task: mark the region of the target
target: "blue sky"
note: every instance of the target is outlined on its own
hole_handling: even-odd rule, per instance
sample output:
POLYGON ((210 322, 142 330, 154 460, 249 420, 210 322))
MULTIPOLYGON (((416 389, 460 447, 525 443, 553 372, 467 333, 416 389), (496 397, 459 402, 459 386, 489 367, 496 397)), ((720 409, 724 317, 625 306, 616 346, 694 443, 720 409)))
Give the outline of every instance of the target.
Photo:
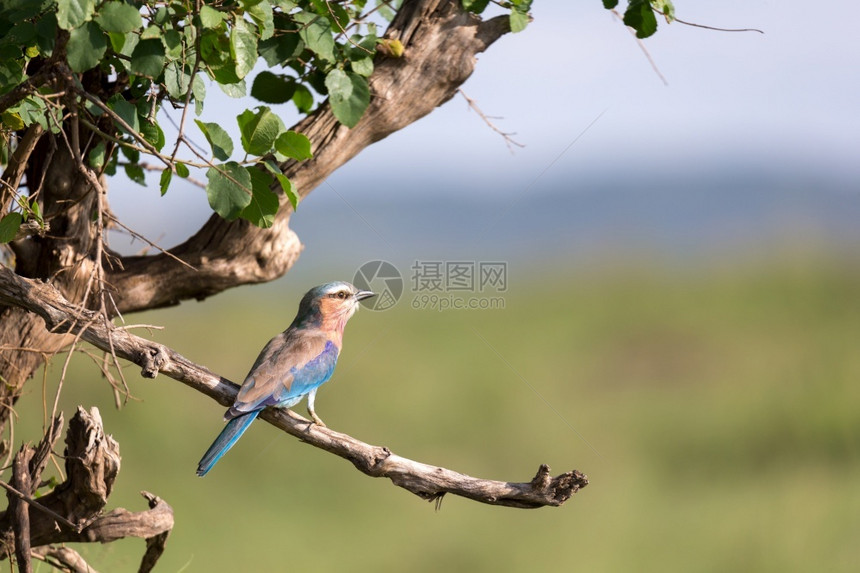
MULTIPOLYGON (((367 234, 363 249, 401 242, 401 227, 389 227, 372 212, 381 201, 404 206, 395 219, 409 212, 410 201, 483 202, 491 220, 466 221, 454 231, 461 245, 480 240, 488 225, 505 228, 557 193, 594 195, 598 186, 609 199, 617 189, 619 210, 631 191, 652 188, 667 178, 695 189, 717 175, 731 183, 733 173, 756 172, 784 182, 809 180, 812 187, 799 206, 820 203, 842 209, 841 201, 860 202, 860 50, 853 25, 860 20, 860 4, 839 1, 826 10, 795 0, 698 2, 677 0, 676 16, 688 21, 729 28, 760 28, 765 34, 717 32, 662 22, 658 33, 644 44, 669 85, 664 85, 627 29, 596 0, 569 2, 536 0, 533 7, 534 22, 522 33, 504 37, 482 55, 464 90, 499 127, 526 146, 511 153, 500 136, 488 128, 459 95, 424 119, 370 147, 338 171, 301 205, 293 223, 313 253, 312 241, 325 239, 315 233, 330 215, 339 218, 338 233, 367 234)), ((184 237, 178 231, 203 221, 209 213, 204 192, 192 186, 178 187, 159 199, 156 184, 144 191, 123 180, 112 181, 112 202, 117 213, 137 229, 168 246, 184 237)), ((232 127, 238 104, 212 88, 202 119, 232 127)), ((289 126, 297 117, 286 105, 278 111, 289 126)), ((750 211, 747 224, 769 209, 750 211)), ((781 196, 770 194, 775 209, 781 196)), ((113 241, 123 250, 126 239, 113 241)))

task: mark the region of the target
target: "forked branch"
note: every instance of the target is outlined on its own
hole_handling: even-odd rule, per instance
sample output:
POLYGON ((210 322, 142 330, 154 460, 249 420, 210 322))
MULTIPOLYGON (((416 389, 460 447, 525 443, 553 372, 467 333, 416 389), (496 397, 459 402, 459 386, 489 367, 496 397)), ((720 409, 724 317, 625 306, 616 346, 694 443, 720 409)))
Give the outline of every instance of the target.
MULTIPOLYGON (((260 417, 281 430, 307 443, 348 460, 360 471, 372 477, 387 477, 395 484, 427 500, 438 500, 449 493, 484 503, 521 508, 532 508, 561 505, 588 483, 587 476, 575 470, 553 477, 547 465, 542 465, 533 479, 527 482, 508 482, 480 479, 443 468, 411 460, 392 453, 388 448, 367 444, 347 435, 314 424, 291 411, 268 409, 260 417)), ((101 350, 114 352, 117 356, 141 366, 143 377, 154 378, 160 372, 208 396, 226 407, 232 404, 238 390, 236 384, 187 359, 167 346, 144 339, 103 321, 93 320, 93 312, 73 305, 50 285, 21 277, 4 267, 0 267, 0 301, 26 309, 41 316, 52 332, 77 334, 101 350)))
POLYGON ((41 474, 62 428, 62 416, 55 418, 44 439, 35 448, 25 445, 14 459, 13 486, 2 484, 8 493, 9 509, 0 513, 0 559, 15 555, 19 571, 31 571, 30 559, 34 557, 70 571, 93 571, 74 550, 53 545, 70 542, 109 542, 128 537, 137 537, 146 540, 146 548, 138 570, 142 573, 151 571, 162 552, 167 538, 174 524, 173 511, 167 503, 152 494, 141 492, 150 507, 142 512, 131 512, 120 508, 103 513, 120 467, 119 445, 104 431, 98 409, 87 411, 79 407, 69 424, 64 455, 67 479, 36 501, 34 497, 41 482, 41 474))

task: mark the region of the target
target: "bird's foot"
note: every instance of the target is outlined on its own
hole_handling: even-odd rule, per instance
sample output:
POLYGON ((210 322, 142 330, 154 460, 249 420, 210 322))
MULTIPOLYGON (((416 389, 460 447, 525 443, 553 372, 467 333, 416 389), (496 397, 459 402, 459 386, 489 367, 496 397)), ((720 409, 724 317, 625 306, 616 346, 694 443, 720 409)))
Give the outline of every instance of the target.
POLYGON ((322 427, 325 428, 327 427, 325 423, 318 417, 316 413, 312 412, 310 412, 311 416, 313 420, 313 423, 322 427))

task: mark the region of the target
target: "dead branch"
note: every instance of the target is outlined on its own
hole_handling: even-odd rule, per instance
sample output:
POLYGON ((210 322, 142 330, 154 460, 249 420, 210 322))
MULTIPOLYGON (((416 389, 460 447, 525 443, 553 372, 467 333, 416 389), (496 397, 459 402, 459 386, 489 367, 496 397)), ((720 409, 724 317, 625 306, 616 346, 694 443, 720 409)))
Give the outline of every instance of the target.
POLYGON ((94 569, 74 550, 65 546, 56 546, 50 545, 37 548, 32 551, 32 556, 45 562, 56 569, 70 573, 99 573, 94 569))
POLYGON ((6 485, 10 503, 7 511, 0 513, 0 534, 4 534, 6 543, 0 546, 0 558, 8 557, 13 546, 20 571, 30 571, 24 568, 33 553, 44 560, 49 556, 63 564, 71 571, 84 570, 86 563, 76 554, 54 548, 38 549, 56 543, 79 542, 109 542, 128 537, 138 537, 146 540, 147 548, 138 571, 149 572, 163 551, 165 542, 173 526, 173 512, 168 504, 150 493, 142 492, 150 508, 140 512, 131 512, 121 508, 103 513, 120 467, 119 446, 111 437, 105 434, 98 409, 85 410, 79 407, 69 424, 64 455, 67 479, 37 501, 33 499, 45 461, 58 434, 63 420, 57 417, 44 438, 35 449, 25 446, 15 458, 13 487, 6 485))
MULTIPOLYGON (((348 435, 312 424, 304 418, 288 410, 267 409, 260 417, 281 430, 309 444, 348 460, 360 471, 372 477, 387 477, 395 484, 427 500, 437 500, 448 493, 489 504, 523 508, 561 505, 588 483, 587 477, 576 470, 552 477, 547 466, 542 464, 532 481, 519 483, 480 479, 443 468, 411 460, 392 453, 388 448, 367 444, 348 435)), ((105 351, 114 350, 116 356, 135 363, 142 368, 142 377, 153 378, 160 372, 208 396, 226 407, 232 404, 239 388, 236 384, 187 359, 167 346, 150 341, 101 321, 93 320, 94 312, 82 309, 72 304, 50 285, 21 277, 4 267, 0 267, 0 301, 26 309, 41 316, 51 331, 79 333, 84 340, 105 351)))
POLYGON ((504 132, 493 123, 491 119, 499 119, 497 118, 491 118, 484 113, 473 98, 469 97, 460 87, 457 91, 466 101, 470 108, 478 114, 488 127, 498 134, 502 136, 509 150, 513 153, 513 146, 523 148, 525 145, 514 140, 513 137, 517 133, 509 132, 504 132))
MULTIPOLYGON (((15 556, 20 573, 32 573, 32 567, 30 553, 30 518, 28 504, 21 499, 14 497, 9 497, 9 512, 12 516, 12 526, 14 538, 15 556)), ((33 454, 33 450, 23 445, 15 457, 13 464, 13 485, 20 490, 27 491, 31 489, 31 477, 27 469, 33 454)))

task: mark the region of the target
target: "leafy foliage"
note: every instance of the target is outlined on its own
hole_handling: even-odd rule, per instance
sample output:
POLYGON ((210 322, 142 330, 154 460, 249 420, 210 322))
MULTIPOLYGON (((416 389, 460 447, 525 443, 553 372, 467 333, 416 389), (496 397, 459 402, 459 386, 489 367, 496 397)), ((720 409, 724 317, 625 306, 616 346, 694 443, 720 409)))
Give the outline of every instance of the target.
MULTIPOLYGON (((207 174, 206 193, 213 211, 228 219, 243 218, 263 227, 272 224, 281 191, 294 209, 300 197, 280 167, 287 161, 303 161, 314 157, 310 142, 303 134, 287 130, 277 113, 267 106, 236 110, 240 141, 234 143, 221 117, 214 121, 204 115, 206 95, 213 84, 233 98, 251 97, 265 104, 292 104, 300 114, 310 114, 319 103, 327 100, 336 119, 350 129, 359 123, 371 101, 370 78, 377 58, 404 58, 406 49, 400 41, 378 38, 378 26, 393 17, 402 0, 222 0, 204 3, 188 0, 0 0, 0 162, 7 163, 20 138, 35 124, 66 141, 79 140, 83 165, 101 175, 114 176, 120 169, 134 182, 146 185, 145 169, 161 169, 157 187, 163 195, 194 169, 207 174), (161 123, 169 118, 163 110, 180 110, 180 136, 168 146, 161 123), (196 124, 209 146, 205 152, 184 130, 196 124), (241 146, 243 157, 233 156, 241 146)), ((21 223, 38 218, 36 197, 26 198, 31 191, 14 189, 15 199, 0 207, 5 238, 13 237, 21 223)), ((512 31, 521 31, 529 24, 532 0, 506 0, 498 4, 482 0, 462 0, 463 8, 478 14, 495 4, 508 12, 512 31)), ((655 0, 643 4, 668 12, 668 0, 655 0)), ((630 6, 643 5, 642 0, 630 0, 630 6)))
MULTIPOLYGON (((287 130, 280 118, 269 107, 239 110, 237 125, 245 157, 232 157, 237 147, 221 121, 207 121, 203 112, 208 85, 215 84, 232 98, 250 95, 267 104, 293 103, 300 114, 311 113, 316 105, 328 96, 336 117, 350 128, 358 122, 370 103, 369 77, 373 69, 380 15, 392 16, 399 3, 385 0, 334 2, 323 0, 222 0, 204 4, 188 0, 0 0, 0 98, 2 162, 7 162, 19 138, 35 123, 52 133, 83 142, 81 152, 85 165, 101 174, 113 175, 120 166, 132 181, 145 185, 143 162, 160 164, 159 189, 163 195, 177 179, 190 176, 189 167, 207 172, 206 192, 213 211, 228 219, 242 217, 260 226, 270 226, 280 203, 278 190, 295 208, 299 197, 278 163, 312 158, 311 142, 302 134, 287 130), (160 122, 167 119, 161 108, 181 110, 182 130, 176 143, 168 149, 160 122), (211 154, 201 151, 183 130, 196 124, 208 142, 211 154), (79 119, 73 139, 68 119, 73 111, 79 119), (269 70, 254 74, 261 58, 269 70), (193 112, 195 122, 185 120, 193 112)), ((3 217, 3 239, 12 238, 22 222, 34 217, 29 200, 17 201, 9 205, 15 216, 3 217)))
MULTIPOLYGON (((634 29, 638 38, 646 38, 654 34, 657 30, 657 15, 663 15, 668 23, 674 20, 674 7, 671 0, 628 0, 628 6, 624 12, 623 19, 624 24, 634 29)), ((603 0, 603 4, 606 9, 614 10, 618 4, 618 0, 603 0)))

